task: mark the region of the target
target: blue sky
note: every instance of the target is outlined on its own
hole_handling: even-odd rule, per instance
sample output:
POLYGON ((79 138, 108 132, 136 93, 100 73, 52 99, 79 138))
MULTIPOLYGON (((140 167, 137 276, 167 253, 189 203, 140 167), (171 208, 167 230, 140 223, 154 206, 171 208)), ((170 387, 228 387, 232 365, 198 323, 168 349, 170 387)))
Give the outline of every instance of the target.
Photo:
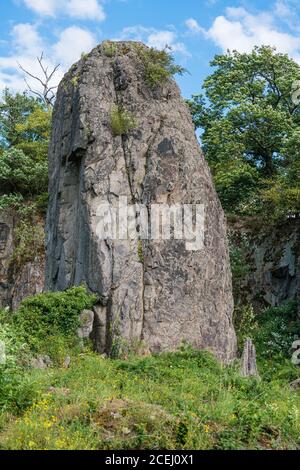
POLYGON ((178 62, 188 69, 190 73, 177 80, 185 97, 200 91, 201 83, 210 70, 209 62, 215 54, 231 49, 250 51, 254 45, 267 44, 276 46, 278 50, 287 53, 300 63, 300 8, 298 0, 251 1, 235 0, 95 0, 0 0, 0 90, 7 86, 16 90, 22 90, 25 86, 22 74, 18 68, 17 61, 34 73, 39 73, 35 57, 44 51, 49 66, 61 63, 60 73, 55 80, 59 80, 72 63, 79 58, 82 52, 87 52, 95 45, 105 39, 124 39, 141 40, 153 47, 162 48, 167 44, 171 46, 178 62))

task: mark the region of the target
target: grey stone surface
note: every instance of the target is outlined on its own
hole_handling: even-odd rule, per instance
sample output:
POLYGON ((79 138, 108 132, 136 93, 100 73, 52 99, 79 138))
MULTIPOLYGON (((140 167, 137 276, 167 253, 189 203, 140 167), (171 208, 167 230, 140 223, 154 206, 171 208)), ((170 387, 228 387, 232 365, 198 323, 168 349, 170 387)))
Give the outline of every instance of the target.
POLYGON ((14 310, 16 310, 23 299, 29 296, 37 294, 42 292, 44 287, 45 265, 45 257, 43 253, 35 256, 33 260, 17 267, 14 265, 13 256, 15 247, 14 238, 14 231, 16 227, 18 219, 13 210, 7 210, 0 213, 0 308, 8 306, 14 310))
POLYGON ((52 138, 49 154, 50 182, 50 201, 47 224, 46 290, 59 290, 85 283, 90 291, 101 295, 102 300, 96 310, 95 318, 96 344, 99 352, 110 352, 115 336, 119 335, 126 341, 142 341, 153 351, 175 350, 184 340, 198 348, 208 348, 224 361, 234 359, 236 352, 236 341, 232 320, 233 303, 225 218, 213 185, 209 170, 198 145, 189 111, 174 81, 170 80, 152 89, 145 80, 143 66, 138 57, 133 43, 123 43, 115 57, 108 57, 102 44, 71 68, 59 86, 54 112, 52 138), (127 196, 130 203, 141 202, 149 207, 151 203, 184 204, 205 204, 205 246, 201 252, 187 251, 183 241, 142 241, 143 260, 139 255, 139 241, 100 241, 97 235, 97 209, 103 200, 117 207, 120 196, 127 196), (119 105, 135 116, 137 128, 123 136, 114 136, 111 127, 111 111, 114 105, 119 105))
POLYGON ((291 389, 295 391, 299 390, 300 388, 300 379, 298 379, 294 381, 290 384, 291 389))
POLYGON ((0 308, 3 307, 9 306, 10 302, 11 279, 10 276, 10 262, 13 252, 13 218, 7 211, 0 212, 0 308))
POLYGON ((31 360, 31 367, 35 369, 46 369, 52 367, 53 364, 51 358, 47 355, 43 356, 39 356, 31 360))
POLYGON ((94 322, 94 312, 89 310, 83 310, 80 315, 80 323, 81 325, 77 332, 79 337, 79 338, 83 338, 88 339, 90 336, 93 330, 94 322))
POLYGON ((242 292, 249 300, 260 307, 263 305, 276 307, 288 300, 297 300, 300 309, 300 221, 297 219, 290 219, 276 226, 272 226, 259 231, 249 228, 238 228, 238 232, 243 233, 247 236, 249 248, 246 255, 249 266, 249 272, 243 281, 242 292))

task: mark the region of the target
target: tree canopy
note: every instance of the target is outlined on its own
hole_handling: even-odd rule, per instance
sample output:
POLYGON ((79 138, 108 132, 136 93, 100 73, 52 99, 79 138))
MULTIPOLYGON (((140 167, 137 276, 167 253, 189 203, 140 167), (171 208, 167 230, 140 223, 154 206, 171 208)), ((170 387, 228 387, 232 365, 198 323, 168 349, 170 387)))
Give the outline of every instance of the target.
POLYGON ((18 93, 14 94, 7 89, 3 92, 0 105, 0 207, 11 202, 20 201, 23 197, 32 199, 36 196, 39 196, 47 190, 48 171, 47 156, 51 122, 51 112, 40 99, 33 98, 26 93, 18 93))
POLYGON ((250 53, 229 52, 223 55, 216 55, 211 64, 215 71, 205 80, 203 87, 205 93, 193 96, 189 103, 195 125, 202 130, 202 142, 205 155, 211 167, 219 195, 226 211, 236 213, 256 213, 267 208, 271 210, 277 204, 277 210, 291 215, 299 211, 300 191, 297 187, 300 178, 299 171, 300 167, 297 146, 300 134, 300 105, 292 97, 293 84, 300 79, 300 66, 285 54, 277 53, 273 47, 257 47, 250 53), (279 193, 281 202, 277 201, 279 193))

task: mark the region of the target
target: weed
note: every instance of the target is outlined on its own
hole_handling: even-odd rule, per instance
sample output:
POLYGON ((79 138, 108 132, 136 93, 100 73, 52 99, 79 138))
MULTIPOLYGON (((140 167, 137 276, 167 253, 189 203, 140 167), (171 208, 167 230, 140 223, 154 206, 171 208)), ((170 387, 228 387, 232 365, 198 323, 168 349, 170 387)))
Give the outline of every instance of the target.
POLYGON ((134 117, 120 106, 114 106, 111 112, 111 125, 114 136, 120 136, 128 134, 132 130, 137 127, 137 123, 134 117))

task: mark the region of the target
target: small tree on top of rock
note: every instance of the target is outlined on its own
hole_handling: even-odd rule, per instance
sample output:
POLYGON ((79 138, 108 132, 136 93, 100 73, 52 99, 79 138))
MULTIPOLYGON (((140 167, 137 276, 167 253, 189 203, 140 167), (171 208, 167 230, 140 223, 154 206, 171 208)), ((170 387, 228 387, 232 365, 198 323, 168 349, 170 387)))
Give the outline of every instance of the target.
POLYGON ((136 49, 138 56, 142 62, 144 67, 145 78, 148 84, 152 87, 154 87, 166 81, 167 79, 172 77, 177 74, 182 75, 185 71, 185 69, 179 65, 175 64, 174 56, 170 53, 170 49, 167 45, 164 50, 158 50, 154 48, 146 48, 141 45, 136 45, 136 49))

